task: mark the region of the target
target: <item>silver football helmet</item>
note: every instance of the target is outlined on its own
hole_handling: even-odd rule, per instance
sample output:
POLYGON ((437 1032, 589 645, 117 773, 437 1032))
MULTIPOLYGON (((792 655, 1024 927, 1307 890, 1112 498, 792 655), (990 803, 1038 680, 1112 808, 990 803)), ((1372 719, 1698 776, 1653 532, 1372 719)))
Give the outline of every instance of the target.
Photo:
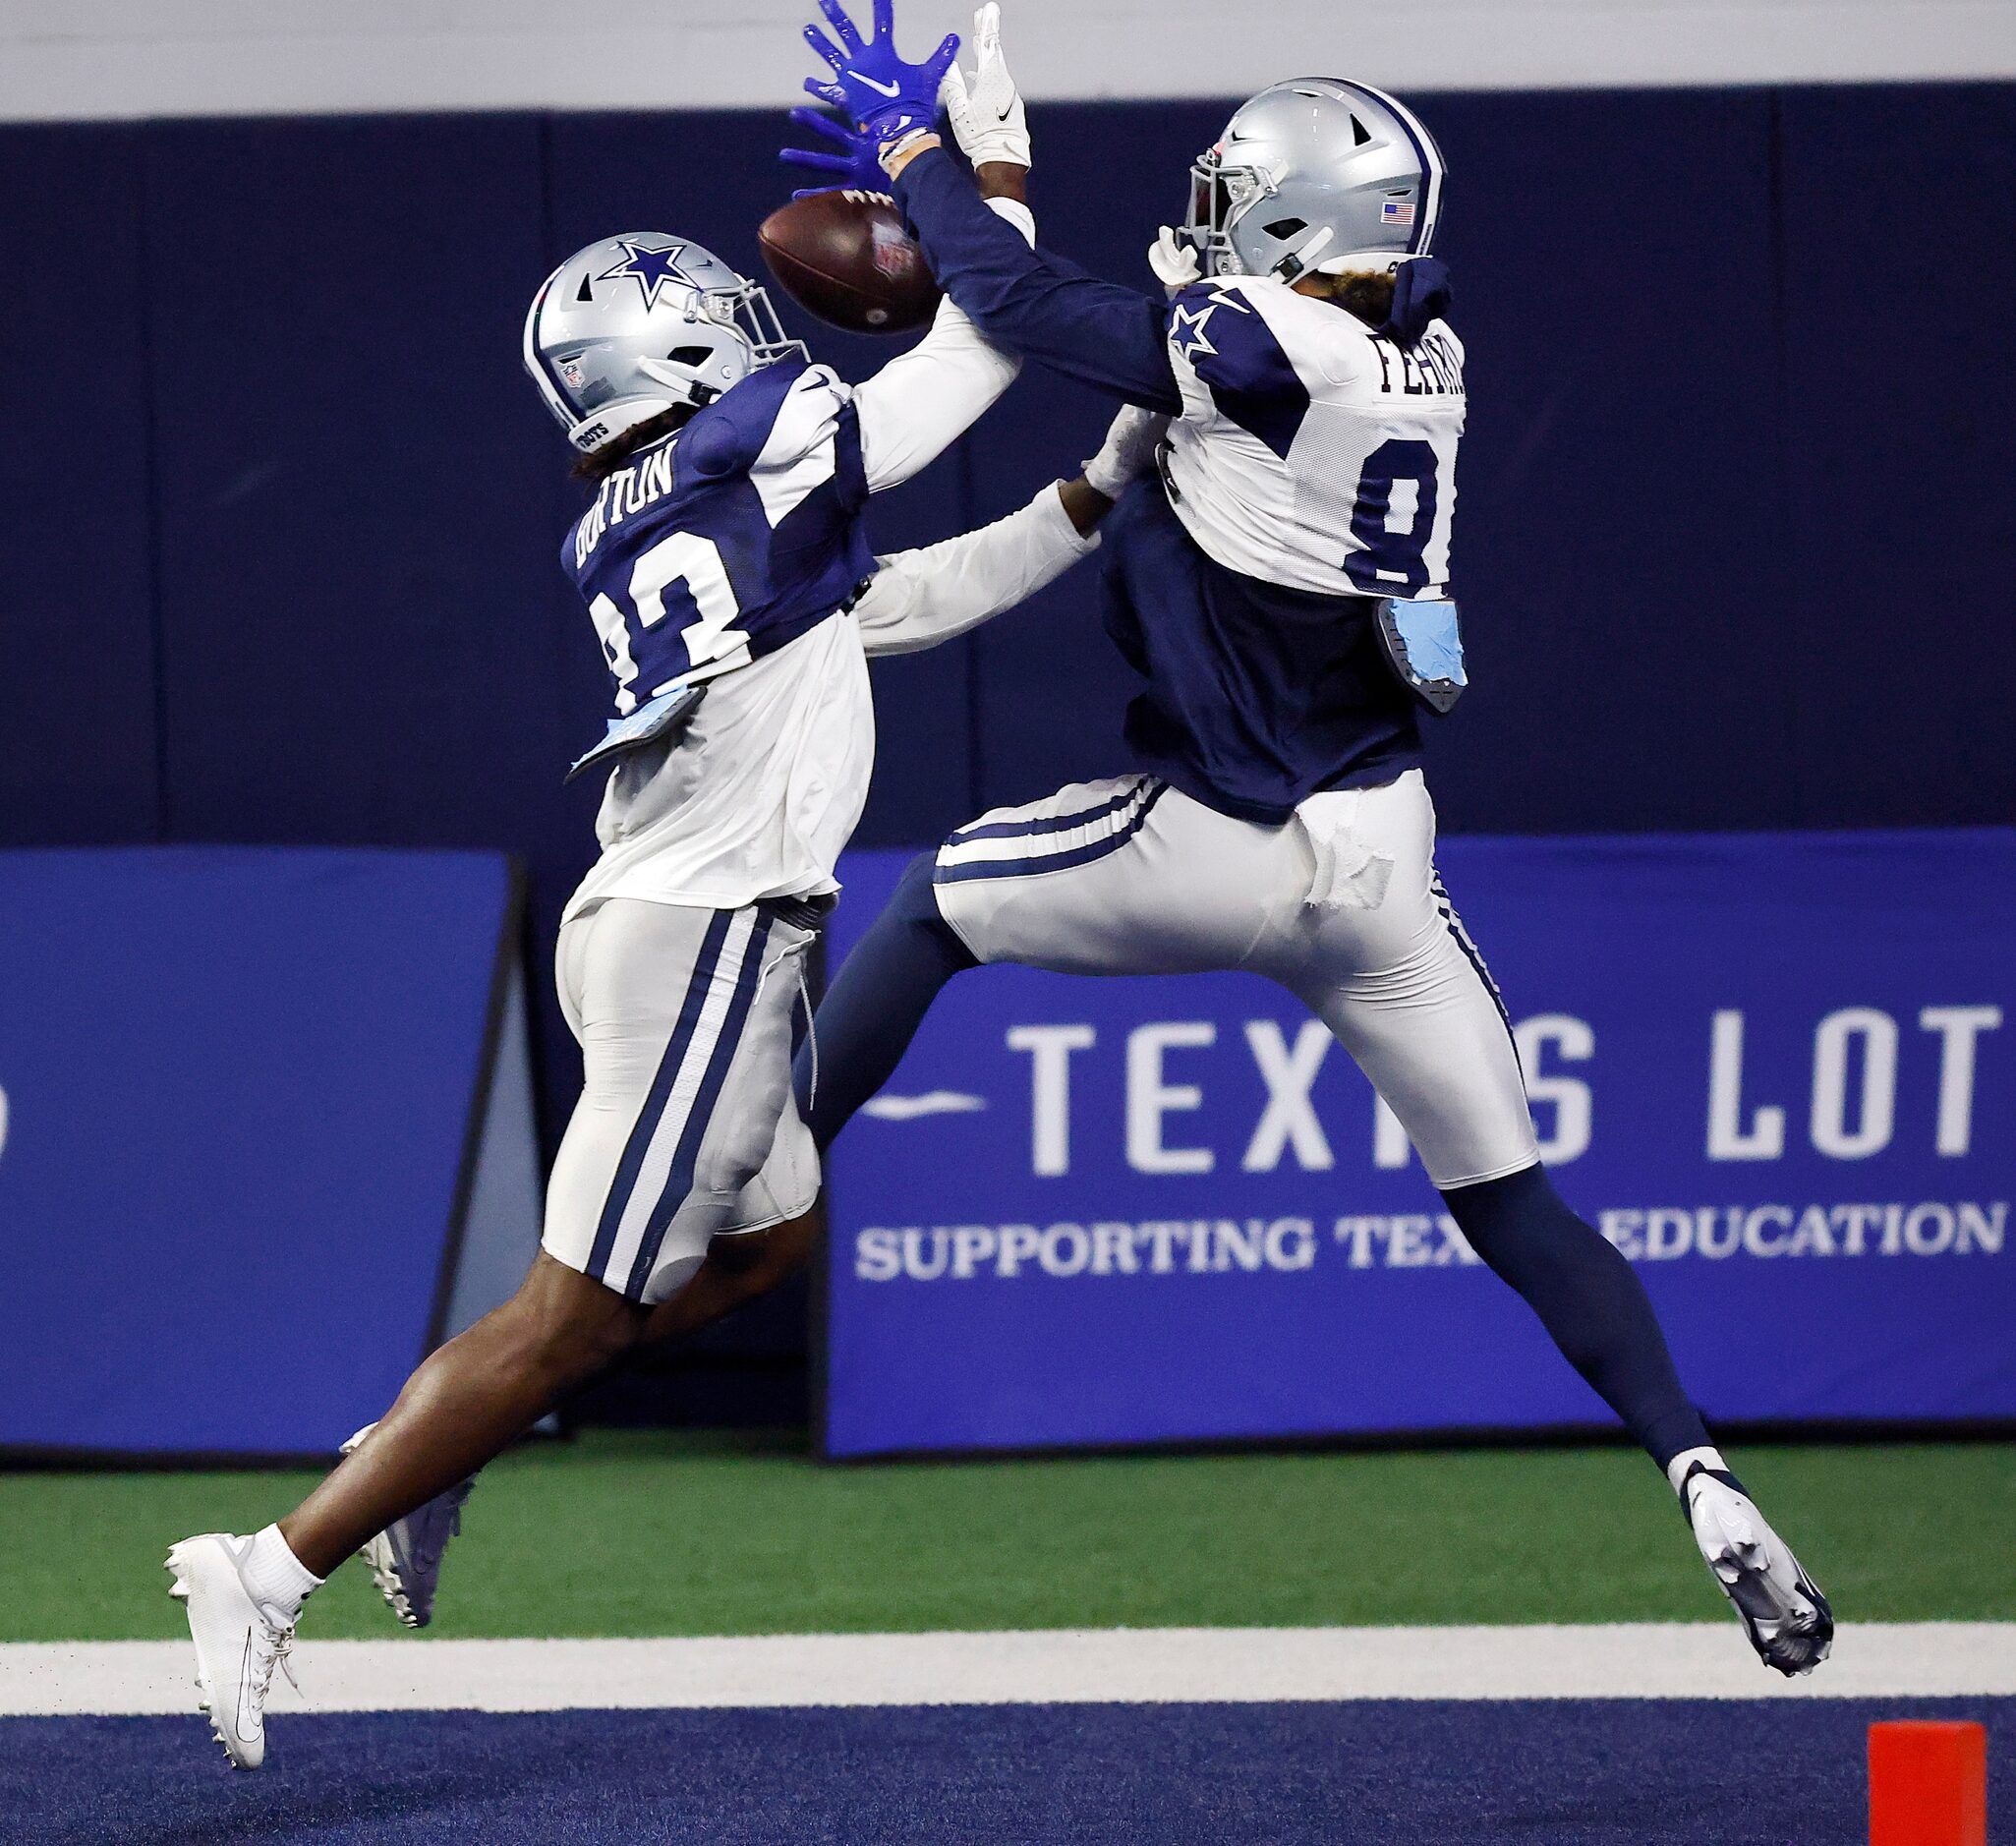
POLYGON ((1220 142, 1195 161, 1186 230, 1208 274, 1276 275, 1291 282, 1304 272, 1394 268, 1401 260, 1428 254, 1440 207, 1445 165, 1434 142, 1420 121, 1397 99, 1364 84, 1342 79, 1310 78, 1283 81, 1258 93, 1234 114, 1220 142))
POLYGON ((524 365, 576 448, 591 453, 626 430, 674 406, 706 404, 757 369, 787 357, 809 357, 802 343, 788 339, 765 291, 699 245, 661 233, 631 233, 597 241, 569 258, 542 284, 529 309, 523 335, 524 365))

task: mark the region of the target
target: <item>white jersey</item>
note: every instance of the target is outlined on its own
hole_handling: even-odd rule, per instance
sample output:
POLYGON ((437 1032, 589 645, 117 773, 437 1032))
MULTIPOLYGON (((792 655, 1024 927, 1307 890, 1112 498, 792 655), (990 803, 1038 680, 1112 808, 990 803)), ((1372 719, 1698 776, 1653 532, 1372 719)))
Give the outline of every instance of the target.
POLYGON ((1007 518, 940 544, 876 559, 876 574, 851 613, 823 622, 781 649, 713 682, 675 747, 641 752, 612 772, 597 824, 604 854, 566 906, 570 918, 614 895, 724 908, 768 898, 835 892, 834 866, 859 819, 873 764, 874 724, 865 661, 874 656, 919 651, 950 639, 1024 600, 1098 547, 1098 537, 1078 535, 1052 485, 1007 518))
MULTIPOLYGON (((874 727, 860 626, 841 613, 850 593, 877 570, 859 525, 866 498, 916 474, 984 412, 1015 376, 1018 363, 990 346, 948 299, 924 341, 855 388, 822 366, 779 365, 751 375, 608 479, 568 536, 562 558, 593 613, 614 683, 619 720, 699 679, 707 683, 697 710, 674 740, 638 747, 610 775, 597 827, 604 853, 565 907, 570 919, 614 896, 729 909, 766 899, 831 894, 835 861, 859 818, 873 763, 874 727)), ((1028 547, 979 546, 975 577, 952 555, 940 560, 950 604, 925 596, 908 617, 882 618, 919 647, 1015 601, 1028 547)), ((1001 212, 1032 236, 1025 209, 1001 212)))
POLYGON ((1202 550, 1228 568, 1274 585, 1331 595, 1435 596, 1447 592, 1458 446, 1464 426, 1463 346, 1452 329, 1439 319, 1410 348, 1382 336, 1341 306, 1297 293, 1275 278, 1226 278, 1192 284, 1171 302, 1167 325, 1171 364, 1184 406, 1170 428, 1167 478, 1175 512, 1202 550))

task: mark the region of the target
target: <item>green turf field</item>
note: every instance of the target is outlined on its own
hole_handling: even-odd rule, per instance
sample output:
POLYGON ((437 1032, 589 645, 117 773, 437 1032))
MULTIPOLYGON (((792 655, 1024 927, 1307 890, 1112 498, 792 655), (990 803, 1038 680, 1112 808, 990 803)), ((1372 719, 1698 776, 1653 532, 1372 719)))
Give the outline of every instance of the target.
MULTIPOLYGON (((572 1636, 1176 1625, 1578 1622, 1725 1618, 1661 1480, 1639 1453, 1619 1449, 1106 1458, 830 1468, 808 1458, 800 1438, 604 1432, 515 1452, 486 1473, 448 1562, 433 1635, 572 1636)), ((1745 1449, 1737 1466, 1847 1620, 2016 1619, 2016 1444, 1745 1449)), ((0 1474, 0 1640, 172 1638, 183 1628, 159 1564, 169 1541, 200 1529, 253 1529, 283 1512, 311 1481, 305 1473, 0 1474)), ((330 1637, 393 1632, 362 1570, 348 1567, 312 1604, 309 1631, 330 1637)))

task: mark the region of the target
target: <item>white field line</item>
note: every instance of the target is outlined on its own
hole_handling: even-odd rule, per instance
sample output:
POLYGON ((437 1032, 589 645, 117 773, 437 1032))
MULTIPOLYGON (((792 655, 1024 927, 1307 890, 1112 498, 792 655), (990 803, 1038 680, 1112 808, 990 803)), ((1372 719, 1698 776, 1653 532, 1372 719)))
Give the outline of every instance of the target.
MULTIPOLYGON (((2016 1623, 1856 1624, 1841 1631, 1833 1658, 1809 1679, 1788 1682, 1759 1664, 1734 1624, 1376 1628, 1088 1630, 605 1640, 303 1640, 293 1655, 305 1692, 301 1701, 276 1682, 275 1708, 319 1711, 471 1708, 487 1710, 1061 1702, 1320 1702, 1376 1699, 1691 1698, 2016 1696, 2016 1623)), ((193 1655, 186 1642, 0 1644, 0 1715, 180 1713, 194 1709, 193 1655)))

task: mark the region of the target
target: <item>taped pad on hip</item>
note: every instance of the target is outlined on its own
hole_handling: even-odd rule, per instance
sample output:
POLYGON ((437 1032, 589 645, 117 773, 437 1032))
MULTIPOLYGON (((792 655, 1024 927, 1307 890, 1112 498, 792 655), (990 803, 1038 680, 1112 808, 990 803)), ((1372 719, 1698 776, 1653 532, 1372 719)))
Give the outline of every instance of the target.
POLYGON ((1308 797, 1296 807, 1296 817, 1308 839, 1314 860, 1314 871, 1302 904, 1311 909, 1373 910, 1383 904, 1396 863, 1390 855, 1374 852, 1356 836, 1355 825, 1364 791, 1354 789, 1324 792, 1308 797))

